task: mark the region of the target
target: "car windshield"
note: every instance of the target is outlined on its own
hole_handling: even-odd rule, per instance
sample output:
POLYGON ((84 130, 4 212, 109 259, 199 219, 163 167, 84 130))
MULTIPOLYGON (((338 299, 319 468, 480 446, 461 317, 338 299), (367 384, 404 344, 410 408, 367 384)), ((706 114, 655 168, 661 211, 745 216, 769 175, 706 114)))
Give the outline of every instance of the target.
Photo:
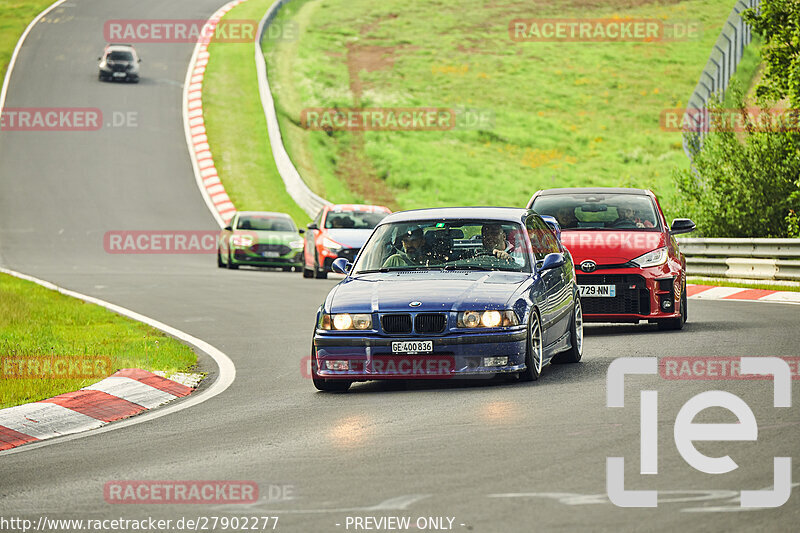
POLYGON ((354 274, 377 272, 424 270, 493 270, 523 272, 531 272, 529 241, 521 224, 505 221, 448 219, 384 224, 378 227, 367 242, 353 270, 354 274))
POLYGON ((327 215, 325 222, 325 229, 332 229, 343 228, 352 229, 372 229, 389 214, 385 212, 365 211, 340 211, 332 210, 327 215))
POLYGON ((660 226, 653 202, 649 196, 629 194, 580 193, 572 194, 562 194, 537 196, 531 208, 541 215, 549 215, 555 217, 563 230, 622 230, 658 230, 660 226))
POLYGON ((113 51, 108 54, 108 60, 119 61, 133 61, 133 56, 131 52, 121 51, 113 51))
POLYGON ((236 229, 246 230, 263 231, 292 232, 297 232, 295 225, 290 219, 279 217, 256 215, 240 215, 236 229))

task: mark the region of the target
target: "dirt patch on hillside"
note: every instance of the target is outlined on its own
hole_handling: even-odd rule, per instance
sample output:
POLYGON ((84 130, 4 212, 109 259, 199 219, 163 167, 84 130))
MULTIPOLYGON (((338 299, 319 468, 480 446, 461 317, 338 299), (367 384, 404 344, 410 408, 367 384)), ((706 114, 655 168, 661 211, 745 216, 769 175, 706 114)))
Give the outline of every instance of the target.
MULTIPOLYGON (((395 211, 398 206, 397 201, 375 167, 366 155, 364 149, 365 143, 364 132, 355 131, 350 134, 352 142, 340 148, 336 173, 337 177, 347 184, 348 188, 367 202, 384 205, 395 211)), ((365 84, 361 78, 361 72, 371 72, 393 68, 396 47, 378 46, 351 42, 347 47, 346 61, 349 77, 349 84, 356 108, 361 105, 365 84)), ((377 29, 382 19, 362 27, 360 32, 362 37, 377 29)), ((396 18, 398 15, 391 15, 387 18, 396 18)))

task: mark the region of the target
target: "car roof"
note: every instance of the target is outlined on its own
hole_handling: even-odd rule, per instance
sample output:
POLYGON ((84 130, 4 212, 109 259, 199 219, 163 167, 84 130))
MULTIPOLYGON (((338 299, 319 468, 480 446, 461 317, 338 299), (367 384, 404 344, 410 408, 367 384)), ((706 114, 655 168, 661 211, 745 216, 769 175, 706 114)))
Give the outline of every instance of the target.
POLYGON ((378 210, 383 211, 390 212, 389 208, 385 206, 374 204, 330 204, 325 206, 325 209, 329 211, 334 210, 350 211, 359 210, 378 210))
POLYGON ((242 215, 265 216, 270 216, 287 218, 291 219, 290 215, 280 212, 258 211, 240 211, 236 214, 242 215))
POLYGON ((574 188, 557 188, 541 190, 536 194, 539 196, 543 196, 567 194, 585 194, 589 193, 602 194, 602 193, 611 194, 652 195, 651 191, 643 189, 611 187, 578 187, 574 188))
POLYGON ((390 214, 382 220, 381 224, 403 222, 409 222, 436 219, 454 219, 458 218, 483 219, 506 221, 518 223, 530 210, 524 208, 508 207, 447 207, 445 208, 433 208, 403 211, 390 214))
POLYGON ((112 43, 105 46, 105 51, 109 52, 114 51, 124 51, 135 52, 136 51, 132 44, 128 44, 112 43))

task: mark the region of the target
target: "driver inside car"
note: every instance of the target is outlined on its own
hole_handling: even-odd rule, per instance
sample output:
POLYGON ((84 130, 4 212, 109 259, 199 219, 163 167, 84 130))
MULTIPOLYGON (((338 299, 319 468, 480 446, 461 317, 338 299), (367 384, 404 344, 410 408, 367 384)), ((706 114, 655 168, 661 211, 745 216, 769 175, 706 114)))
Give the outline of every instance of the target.
POLYGON ((422 228, 417 226, 410 228, 400 236, 402 250, 388 257, 381 267, 386 268, 414 265, 421 265, 426 264, 431 254, 427 248, 425 239, 422 228))

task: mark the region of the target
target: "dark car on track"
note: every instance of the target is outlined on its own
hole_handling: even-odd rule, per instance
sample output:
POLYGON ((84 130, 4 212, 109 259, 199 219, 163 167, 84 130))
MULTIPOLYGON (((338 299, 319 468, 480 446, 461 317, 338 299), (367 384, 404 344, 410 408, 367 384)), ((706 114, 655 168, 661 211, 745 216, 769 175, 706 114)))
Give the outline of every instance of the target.
POLYGON ((400 212, 387 216, 376 228, 353 264, 341 257, 333 262, 333 270, 346 274, 346 278, 331 290, 317 314, 312 346, 311 369, 315 387, 327 391, 345 391, 353 381, 494 376, 499 374, 518 375, 525 381, 536 380, 547 362, 577 362, 581 359, 583 339, 582 310, 573 267, 568 255, 564 253, 552 229, 534 211, 516 208, 439 208, 400 212))
POLYGON ((140 78, 140 72, 139 64, 141 61, 134 47, 129 44, 108 44, 104 50, 102 56, 98 57, 99 65, 98 79, 101 81, 129 81, 134 83, 138 83, 140 78))
POLYGON ((352 262, 376 225, 391 212, 387 207, 375 205, 341 204, 337 205, 327 205, 322 208, 312 222, 308 224, 305 239, 303 267, 304 278, 326 278, 328 273, 332 271, 333 261, 340 256, 352 262))
POLYGON ((537 191, 527 205, 538 213, 555 217, 561 227, 562 243, 570 250, 577 269, 577 278, 584 306, 584 319, 588 322, 637 322, 642 319, 657 323, 661 329, 682 329, 688 315, 686 288, 686 260, 679 248, 675 235, 693 231, 696 225, 689 219, 676 219, 668 227, 656 196, 651 191, 625 188, 564 188, 537 191))

